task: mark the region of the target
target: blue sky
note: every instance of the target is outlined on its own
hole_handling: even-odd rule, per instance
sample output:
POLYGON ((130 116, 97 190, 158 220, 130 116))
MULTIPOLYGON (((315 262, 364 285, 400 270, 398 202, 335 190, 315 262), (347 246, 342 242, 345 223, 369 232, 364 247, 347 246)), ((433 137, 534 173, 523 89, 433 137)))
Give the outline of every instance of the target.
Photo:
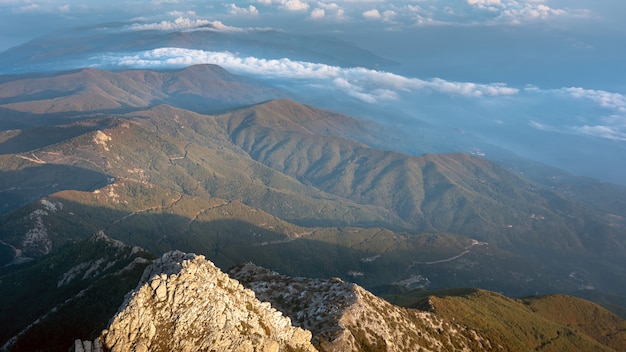
MULTIPOLYGON (((247 51, 236 46, 208 48, 165 46, 133 51, 104 51, 79 58, 65 57, 56 62, 79 66, 149 68, 176 67, 200 63, 216 63, 233 72, 266 80, 294 91, 303 87, 309 92, 317 90, 317 100, 304 102, 335 108, 340 105, 328 101, 340 94, 360 108, 348 111, 367 115, 368 110, 386 108, 438 126, 466 131, 484 140, 510 149, 518 154, 561 167, 575 173, 626 184, 626 167, 615 166, 626 158, 626 28, 623 22, 626 6, 624 1, 530 0, 418 0, 396 1, 374 0, 316 0, 189 1, 177 0, 84 2, 47 0, 0 0, 0 51, 56 30, 87 26, 81 33, 86 36, 117 32, 121 41, 131 33, 211 31, 231 35, 236 39, 249 37, 263 38, 263 31, 274 30, 294 37, 283 51, 247 51), (293 44, 293 40, 307 40, 303 35, 336 37, 395 63, 381 66, 337 64, 321 46, 304 56, 294 51, 306 48, 306 44, 293 44)), ((53 37, 62 39, 66 32, 56 32, 53 37)), ((311 41, 312 45, 324 45, 322 41, 311 41)))

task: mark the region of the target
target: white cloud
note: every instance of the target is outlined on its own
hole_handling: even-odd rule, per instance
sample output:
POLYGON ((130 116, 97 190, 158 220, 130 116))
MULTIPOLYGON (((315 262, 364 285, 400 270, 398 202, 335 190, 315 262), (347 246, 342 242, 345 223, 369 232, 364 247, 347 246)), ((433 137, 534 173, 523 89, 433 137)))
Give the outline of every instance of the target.
POLYGON ((574 128, 580 133, 597 137, 608 139, 626 141, 626 130, 621 130, 613 126, 597 125, 591 126, 586 125, 574 128))
POLYGON ((177 4, 178 2, 178 0, 152 0, 151 3, 153 5, 157 6, 163 4, 177 4))
POLYGON ((281 8, 290 11, 305 11, 309 9, 309 4, 300 0, 285 0, 281 2, 281 8))
POLYGON ((382 15, 384 20, 390 22, 388 21, 392 21, 395 18, 397 14, 395 11, 391 10, 385 10, 382 15))
MULTIPOLYGON (((549 97, 557 97, 578 100, 586 100, 598 105, 598 108, 610 110, 609 116, 599 111, 589 115, 579 114, 572 110, 572 118, 564 121, 558 125, 550 125, 534 121, 530 121, 530 126, 539 130, 557 133, 575 134, 579 134, 613 140, 626 141, 626 95, 619 93, 575 87, 571 87, 556 89, 542 90, 534 86, 529 86, 524 91, 529 94, 538 94, 549 97)), ((575 101, 571 101, 567 104, 574 106, 578 106, 575 101)))
POLYGON ((489 5, 493 5, 502 3, 499 1, 501 0, 468 0, 467 2, 472 5, 484 6, 489 5))
MULTIPOLYGON (((566 7, 554 5, 547 0, 406 0, 399 1, 379 0, 257 0, 240 1, 234 0, 208 2, 201 6, 195 1, 169 0, 152 0, 146 3, 151 5, 152 9, 145 9, 144 14, 150 19, 149 10, 159 9, 178 10, 178 17, 196 17, 185 10, 205 11, 209 8, 216 9, 226 9, 226 13, 237 16, 258 16, 260 7, 271 7, 272 12, 276 10, 303 15, 303 18, 342 20, 350 19, 381 20, 388 23, 393 22, 395 29, 399 25, 412 26, 416 24, 425 25, 456 25, 513 24, 569 16, 590 16, 590 10, 576 9, 573 4, 566 7)), ((67 12, 68 10, 86 12, 81 8, 86 5, 75 2, 56 0, 0 0, 0 4, 8 7, 15 13, 39 12, 44 13, 67 12)), ((146 6, 140 2, 133 2, 124 8, 130 12, 146 6)), ((106 4, 99 4, 100 8, 116 6, 118 4, 114 1, 106 4)), ((213 11, 212 14, 219 16, 219 11, 213 11)))
POLYGON ((561 128, 556 127, 545 124, 532 120, 529 123, 530 126, 534 128, 542 131, 553 132, 564 133, 565 131, 561 128))
MULTIPOLYGON (((314 13, 318 9, 324 10, 324 18, 331 18, 335 20, 341 21, 346 20, 345 9, 334 2, 330 3, 318 2, 318 6, 314 13)), ((315 18, 311 12, 311 18, 315 18)), ((318 11, 317 15, 322 15, 318 11)))
POLYGON ((226 5, 228 10, 229 14, 236 16, 258 16, 259 13, 256 7, 250 4, 247 8, 243 7, 239 7, 236 5, 231 3, 231 4, 226 5))
POLYGON ((161 30, 165 31, 178 30, 205 29, 209 29, 225 31, 236 31, 234 32, 244 31, 245 29, 225 25, 220 21, 212 21, 201 19, 192 19, 183 17, 179 17, 172 21, 163 21, 156 23, 134 24, 129 27, 132 30, 161 30))
POLYGON ((586 89, 578 87, 571 87, 567 88, 561 88, 559 91, 569 95, 575 98, 587 99, 595 102, 604 108, 611 109, 619 113, 626 113, 626 95, 623 94, 610 92, 602 90, 598 90, 586 89))
POLYGON ((200 19, 192 19, 184 17, 179 17, 172 21, 165 20, 157 23, 137 24, 130 25, 130 28, 134 30, 180 30, 189 29, 212 25, 211 21, 200 19))
POLYGON ((465 96, 472 96, 476 97, 487 96, 512 95, 516 94, 520 91, 515 88, 511 88, 502 83, 486 84, 479 84, 468 82, 458 82, 446 81, 441 79, 435 78, 428 84, 432 87, 436 87, 439 91, 448 93, 457 94, 465 96))
MULTIPOLYGON (((548 5, 548 0, 446 0, 414 0, 398 1, 376 0, 317 0, 315 14, 309 13, 310 18, 329 18, 332 12, 329 7, 334 6, 341 9, 341 18, 359 18, 367 20, 380 20, 396 24, 413 25, 469 25, 519 24, 527 22, 547 20, 558 17, 577 17, 589 15, 589 10, 583 10, 572 7, 565 8, 548 5), (322 12, 316 9, 325 9, 324 17, 322 17, 322 12)), ((268 6, 275 6, 284 10, 292 7, 287 5, 290 0, 258 0, 255 2, 268 6)), ((301 2, 309 6, 305 1, 298 0, 293 2, 301 2)), ((299 6, 292 9, 303 10, 299 6)))
POLYGON ((39 11, 41 8, 41 6, 37 4, 31 4, 23 6, 22 6, 18 8, 17 12, 24 13, 28 12, 39 11))
POLYGON ((517 24, 524 22, 539 20, 545 20, 552 17, 571 15, 566 9, 552 8, 545 4, 545 0, 467 0, 467 3, 474 8, 485 11, 486 14, 489 14, 488 18, 482 21, 491 22, 517 24))
POLYGON ((321 8, 317 8, 313 10, 310 15, 310 18, 315 19, 321 19, 325 17, 325 10, 321 8))
POLYGON ((278 5, 278 8, 282 10, 293 11, 305 11, 309 9, 310 5, 306 1, 298 0, 257 0, 256 2, 265 6, 278 5))
POLYGON ((366 11, 362 14, 365 19, 380 19, 381 17, 381 15, 377 9, 373 9, 366 11))
POLYGON ((167 15, 174 17, 182 17, 189 16, 194 17, 196 16, 196 12, 194 11, 169 11, 171 12, 167 12, 167 15))
POLYGON ((397 99, 399 94, 424 90, 468 97, 491 97, 517 94, 518 90, 500 83, 490 84, 482 84, 467 82, 456 82, 440 79, 424 80, 416 78, 410 78, 387 72, 357 67, 347 68, 317 63, 296 61, 285 58, 271 60, 253 57, 240 57, 228 52, 215 52, 199 50, 176 48, 161 48, 121 57, 110 57, 104 59, 120 66, 143 67, 184 66, 206 63, 216 64, 236 73, 253 75, 267 78, 288 79, 299 79, 329 84, 349 95, 369 103, 397 99))
POLYGON ((377 102, 376 97, 372 94, 364 93, 362 87, 356 86, 348 81, 346 78, 338 77, 333 80, 333 84, 339 89, 347 93, 347 94, 365 102, 373 104, 377 102))
POLYGON ((609 139, 626 141, 626 95, 620 93, 610 92, 602 90, 585 89, 578 87, 571 87, 567 88, 563 88, 557 91, 568 95, 576 99, 585 99, 593 102, 605 109, 613 111, 609 116, 602 116, 596 117, 594 122, 600 122, 593 124, 586 124, 581 126, 573 127, 577 132, 588 135, 609 139))
POLYGON ((579 134, 618 141, 626 141, 626 129, 620 127, 615 125, 593 125, 571 126, 554 126, 541 123, 533 120, 529 122, 530 126, 538 130, 555 133, 566 134, 579 134))

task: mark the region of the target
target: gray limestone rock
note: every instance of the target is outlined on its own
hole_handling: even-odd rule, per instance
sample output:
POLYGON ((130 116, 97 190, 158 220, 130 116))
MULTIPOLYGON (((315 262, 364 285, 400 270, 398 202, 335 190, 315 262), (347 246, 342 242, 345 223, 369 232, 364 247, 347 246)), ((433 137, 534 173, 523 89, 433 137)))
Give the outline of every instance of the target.
POLYGON ((254 292, 243 288, 237 281, 230 278, 202 256, 174 251, 165 254, 146 269, 137 288, 128 294, 121 308, 101 336, 105 349, 115 352, 122 351, 216 351, 276 352, 287 350, 316 351, 311 342, 311 332, 291 326, 291 320, 277 311, 268 303, 263 303, 256 299, 254 292))

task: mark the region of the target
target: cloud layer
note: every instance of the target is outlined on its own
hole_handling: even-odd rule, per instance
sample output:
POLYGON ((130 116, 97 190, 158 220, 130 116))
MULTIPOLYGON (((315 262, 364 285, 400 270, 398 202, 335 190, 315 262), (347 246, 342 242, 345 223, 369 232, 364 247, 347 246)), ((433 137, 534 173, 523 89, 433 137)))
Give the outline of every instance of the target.
MULTIPOLYGON (((279 59, 266 59, 254 57, 241 57, 229 52, 218 52, 178 48, 160 48, 129 55, 108 56, 103 58, 105 63, 125 67, 144 68, 180 67, 198 64, 217 64, 237 74, 251 75, 263 79, 289 80, 292 85, 303 85, 322 87, 327 90, 332 89, 369 104, 377 104, 411 100, 415 94, 438 94, 442 96, 459 97, 470 99, 494 99, 509 97, 505 107, 492 108, 484 114, 502 115, 506 116, 509 112, 523 107, 528 98, 538 101, 555 101, 560 99, 573 107, 591 104, 595 112, 593 116, 578 116, 570 121, 552 122, 543 122, 536 119, 529 119, 528 125, 535 129, 557 133, 578 134, 622 141, 626 140, 626 94, 573 87, 545 90, 535 87, 520 89, 501 83, 480 83, 451 81, 437 78, 427 80, 399 75, 394 73, 358 67, 345 68, 326 64, 292 60, 287 58, 279 59)), ((466 103, 458 101, 459 107, 466 103)))
POLYGON ((324 64, 291 60, 287 58, 271 60, 253 57, 241 57, 229 52, 218 52, 178 48, 160 48, 131 55, 112 57, 108 57, 107 61, 119 66, 142 67, 184 66, 206 63, 216 64, 236 73, 253 75, 265 78, 306 80, 318 84, 326 84, 347 94, 368 103, 397 99, 400 94, 425 90, 439 93, 469 97, 491 97, 517 94, 519 90, 500 83, 485 84, 449 81, 437 78, 430 80, 406 77, 393 73, 357 67, 353 68, 345 68, 324 64))
POLYGON ((583 124, 566 126, 573 132, 603 138, 615 140, 626 141, 626 95, 618 93, 600 90, 586 89, 578 87, 569 87, 553 91, 558 94, 564 94, 574 99, 581 100, 585 100, 594 103, 603 109, 607 113, 599 114, 593 119, 587 119, 583 121, 583 124))
POLYGON ((24 1, 6 0, 0 2, 0 9, 15 14, 37 13, 60 14, 81 14, 97 11, 118 9, 122 12, 140 14, 144 16, 151 16, 150 11, 177 10, 185 9, 215 16, 252 17, 281 14, 298 14, 304 18, 330 21, 377 21, 388 24, 410 26, 417 25, 440 24, 517 24, 541 20, 545 21, 553 18, 591 16, 591 10, 580 8, 567 8, 550 5, 551 0, 369 0, 360 1, 350 0, 272 0, 212 1, 206 5, 196 1, 158 0, 130 3, 113 0, 103 4, 89 4, 72 0, 32 0, 24 1))

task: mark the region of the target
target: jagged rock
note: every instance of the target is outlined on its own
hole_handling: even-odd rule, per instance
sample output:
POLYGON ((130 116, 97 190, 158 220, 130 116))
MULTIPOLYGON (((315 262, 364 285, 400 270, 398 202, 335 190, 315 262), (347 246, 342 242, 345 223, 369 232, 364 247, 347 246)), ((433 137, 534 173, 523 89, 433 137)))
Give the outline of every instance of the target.
POLYGON ((174 251, 165 254, 146 269, 137 288, 127 295, 121 308, 101 336, 104 348, 113 352, 124 351, 251 351, 276 352, 289 350, 316 351, 310 342, 311 332, 291 326, 291 320, 270 306, 257 300, 254 293, 230 278, 202 256, 174 251))
MULTIPOLYGON (((443 320, 432 313, 397 307, 373 295, 359 286, 336 279, 327 280, 289 277, 252 264, 245 264, 231 270, 229 277, 202 256, 174 251, 165 254, 147 267, 137 287, 126 296, 123 305, 99 338, 105 351, 230 351, 253 352, 316 351, 314 345, 323 351, 359 351, 370 350, 393 351, 463 351, 492 349, 490 342, 475 331, 443 320)), ((77 341, 75 351, 87 351, 88 345, 77 341)))
POLYGON ((397 307, 374 295, 359 286, 336 279, 327 280, 289 277, 249 263, 234 268, 229 272, 230 276, 255 292, 259 299, 270 302, 275 307, 291 318, 295 325, 308 329, 312 332, 314 344, 324 351, 358 351, 369 350, 392 351, 456 351, 487 350, 491 349, 490 342, 474 331, 443 320, 432 313, 397 307))
POLYGON ((88 341, 76 340, 75 341, 73 352, 104 352, 102 344, 99 340, 92 341, 88 341))

